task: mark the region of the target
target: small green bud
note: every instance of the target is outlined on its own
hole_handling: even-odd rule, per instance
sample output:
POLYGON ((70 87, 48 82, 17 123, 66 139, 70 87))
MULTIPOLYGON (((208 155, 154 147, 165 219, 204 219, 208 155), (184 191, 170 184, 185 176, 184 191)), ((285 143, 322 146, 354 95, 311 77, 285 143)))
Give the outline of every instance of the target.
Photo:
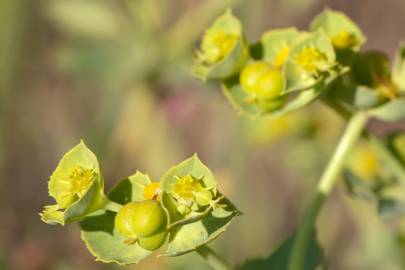
POLYGON ((130 202, 120 209, 116 216, 115 220, 115 224, 117 229, 123 236, 132 237, 147 237, 153 235, 163 227, 165 226, 167 220, 166 215, 164 211, 159 202, 152 200, 146 200, 148 201, 136 202, 130 202))
POLYGON ((240 82, 243 89, 249 94, 259 99, 263 99, 270 100, 274 99, 279 96, 283 89, 284 81, 283 76, 280 70, 267 63, 263 61, 257 61, 247 65, 242 71, 240 75, 240 82))
POLYGON ((162 231, 155 234, 151 236, 147 237, 140 237, 138 240, 139 245, 143 248, 150 251, 153 251, 161 247, 164 243, 167 237, 168 232, 167 231, 163 229, 162 231))

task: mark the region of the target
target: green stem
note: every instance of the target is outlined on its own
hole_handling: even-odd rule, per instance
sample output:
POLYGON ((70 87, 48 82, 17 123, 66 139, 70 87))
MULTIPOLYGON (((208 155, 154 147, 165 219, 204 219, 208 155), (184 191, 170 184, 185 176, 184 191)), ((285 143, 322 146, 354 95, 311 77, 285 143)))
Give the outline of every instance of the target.
POLYGON ((299 270, 303 269, 304 261, 309 241, 314 229, 316 219, 326 199, 330 194, 338 179, 346 160, 347 155, 353 147, 363 131, 368 119, 368 113, 360 111, 353 115, 350 119, 343 135, 318 184, 317 189, 297 234, 290 257, 288 270, 299 270))
POLYGON ((230 270, 232 269, 226 261, 219 255, 209 247, 207 246, 200 246, 196 251, 199 255, 205 259, 207 263, 211 266, 212 269, 217 270, 230 270))
POLYGON ((103 208, 110 211, 114 212, 118 212, 122 207, 124 205, 122 205, 110 200, 106 197, 104 197, 103 208))

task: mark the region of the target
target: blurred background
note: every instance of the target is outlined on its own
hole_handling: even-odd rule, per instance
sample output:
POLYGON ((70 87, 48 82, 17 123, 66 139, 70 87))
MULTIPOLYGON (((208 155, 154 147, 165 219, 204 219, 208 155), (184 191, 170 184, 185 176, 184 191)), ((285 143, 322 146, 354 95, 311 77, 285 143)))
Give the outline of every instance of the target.
MULTIPOLYGON (((120 179, 138 170, 147 173, 156 181, 171 166, 197 152, 202 160, 213 170, 222 190, 245 214, 235 220, 226 233, 211 245, 230 262, 239 263, 250 257, 268 255, 297 225, 321 172, 333 150, 344 123, 328 108, 315 105, 278 119, 267 117, 254 120, 238 115, 222 94, 218 83, 201 83, 189 74, 195 48, 203 31, 230 3, 244 24, 250 41, 256 41, 262 32, 277 27, 295 26, 305 29, 312 17, 328 6, 346 13, 361 26, 368 37, 367 48, 378 48, 392 55, 405 34, 405 1, 401 0, 252 0, 248 1, 198 0, 167 1, 163 0, 0 0, 0 269, 26 270, 115 269, 120 267, 96 263, 81 241, 77 224, 65 227, 45 225, 37 216, 43 205, 53 202, 47 193, 47 180, 64 152, 83 139, 98 156, 105 175, 107 189, 120 179)), ((350 198, 341 184, 323 210, 318 223, 320 241, 325 248, 330 270, 389 270, 404 269, 405 247, 401 249, 402 221, 383 221, 377 216, 374 204, 350 198)), ((204 261, 193 253, 181 257, 156 259, 152 256, 131 269, 209 269, 204 261)))

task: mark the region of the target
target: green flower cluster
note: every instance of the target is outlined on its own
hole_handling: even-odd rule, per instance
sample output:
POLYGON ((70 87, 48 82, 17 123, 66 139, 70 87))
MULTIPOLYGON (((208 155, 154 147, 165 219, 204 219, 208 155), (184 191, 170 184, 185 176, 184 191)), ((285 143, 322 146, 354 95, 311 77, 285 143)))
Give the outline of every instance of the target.
POLYGON ((318 99, 331 100, 351 111, 367 108, 373 108, 395 99, 401 98, 404 91, 404 53, 399 53, 394 68, 390 70, 388 57, 380 51, 360 51, 366 39, 360 28, 343 13, 327 9, 311 21, 308 31, 301 31, 294 28, 275 29, 263 33, 259 41, 250 43, 246 40, 242 25, 236 17, 229 10, 217 19, 205 33, 193 67, 193 74, 204 80, 220 80, 226 97, 239 111, 252 115, 258 115, 270 113, 280 115, 304 106, 318 99))
POLYGON ((105 262, 115 262, 121 264, 137 263, 167 242, 167 250, 161 255, 170 256, 175 256, 190 252, 204 245, 218 237, 226 228, 234 217, 241 213, 216 189, 216 182, 210 170, 195 155, 170 169, 162 178, 161 182, 152 182, 147 175, 137 172, 133 175, 120 181, 105 196, 104 191, 103 177, 96 156, 88 149, 84 143, 80 142, 77 146, 67 152, 60 162, 49 181, 49 193, 57 203, 46 207, 40 215, 42 220, 47 223, 63 225, 78 221, 81 227, 82 238, 91 253, 99 260, 105 262))

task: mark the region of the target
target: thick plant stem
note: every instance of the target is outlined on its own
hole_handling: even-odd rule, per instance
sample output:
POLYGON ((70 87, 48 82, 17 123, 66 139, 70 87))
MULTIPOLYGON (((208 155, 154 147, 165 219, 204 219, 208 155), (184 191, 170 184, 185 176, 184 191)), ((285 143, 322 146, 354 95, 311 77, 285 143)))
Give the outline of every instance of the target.
POLYGON ((217 270, 230 270, 232 269, 227 262, 225 262, 223 258, 217 254, 217 253, 207 246, 201 246, 203 247, 199 247, 196 251, 199 255, 205 259, 207 263, 211 266, 212 269, 217 270))
POLYGON ((355 114, 351 117, 338 145, 319 182, 314 196, 309 206, 306 214, 296 236, 290 257, 288 270, 302 270, 304 266, 304 261, 308 246, 309 241, 314 229, 316 219, 326 199, 330 194, 333 188, 336 183, 344 165, 348 154, 355 144, 363 131, 368 119, 367 113, 360 111, 355 114))

